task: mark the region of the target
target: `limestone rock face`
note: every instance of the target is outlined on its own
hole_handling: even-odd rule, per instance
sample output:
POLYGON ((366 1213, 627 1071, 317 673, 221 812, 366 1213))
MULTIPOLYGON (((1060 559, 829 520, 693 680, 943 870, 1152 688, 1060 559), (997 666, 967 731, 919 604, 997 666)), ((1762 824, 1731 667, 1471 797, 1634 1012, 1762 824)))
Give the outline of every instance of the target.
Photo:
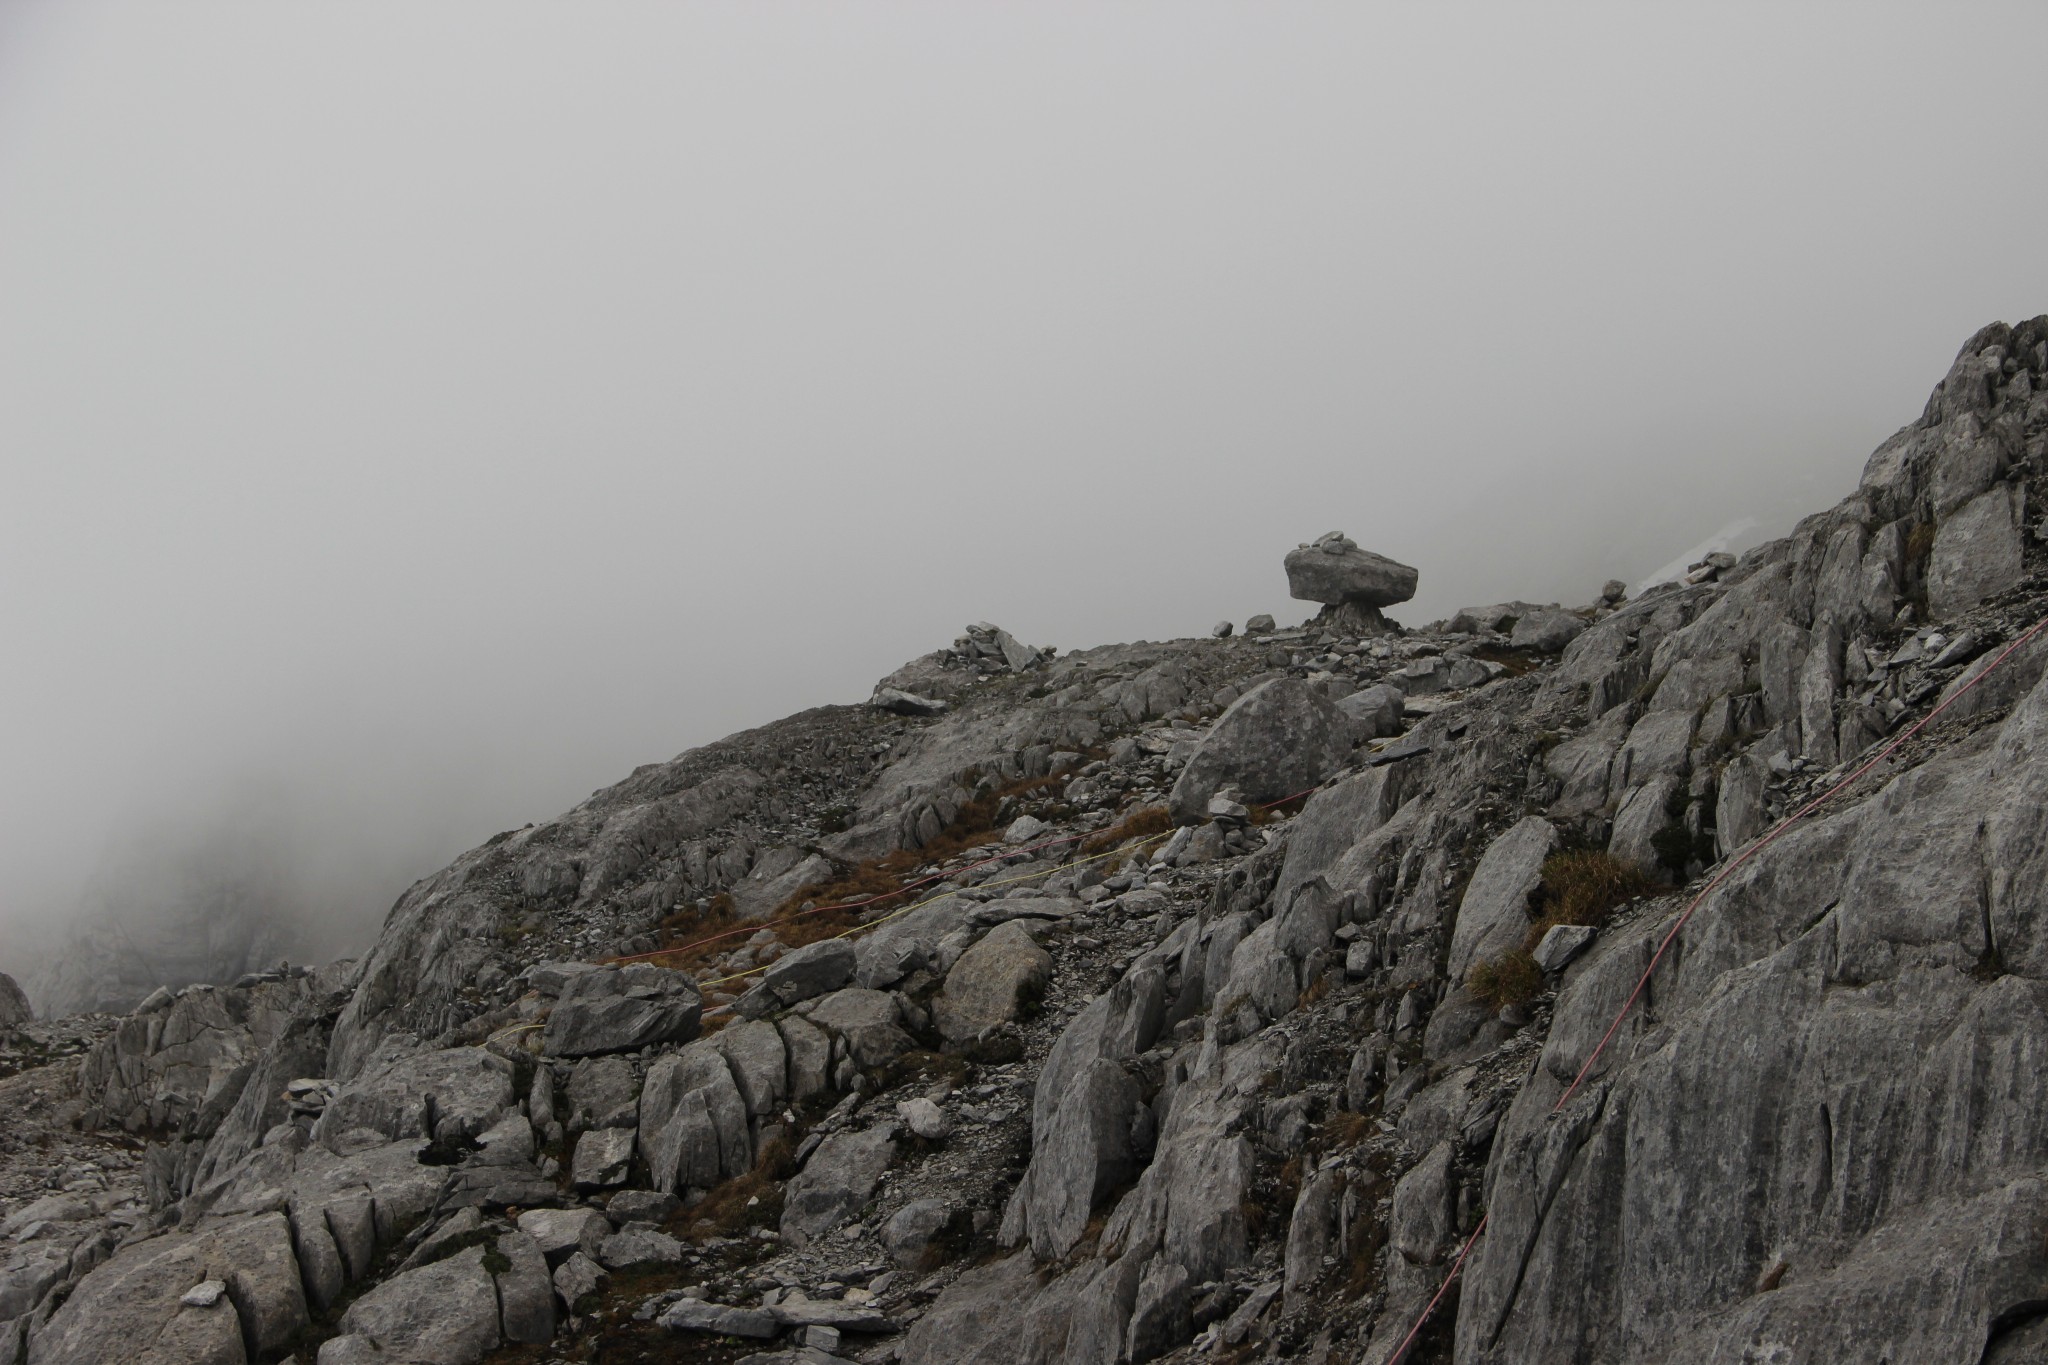
POLYGON ((2048 938, 2048 891, 2033 870, 2048 863, 2048 689, 2035 687, 1985 748, 1933 760, 1898 777, 1872 798, 1793 830, 1717 889, 1697 914, 1705 929, 1660 981, 1654 1033, 1635 1015, 1559 1120, 1546 1115, 1599 1036, 1667 919, 1639 920, 1572 970, 1542 1061, 1497 1138, 1491 1229, 1471 1265, 1459 1316, 1460 1357, 1485 1362, 1571 1356, 1597 1337, 1625 1358, 1667 1361, 1735 1358, 1795 1332, 1819 1358, 1850 1356, 1882 1340, 1912 1359, 1974 1359, 1992 1326, 2048 1268, 2048 1248, 2030 1230, 2048 1226, 2048 1130, 2039 1125, 2041 1073, 2016 1060, 2048 1047, 2048 1007, 2036 980, 2048 938), (1754 1215, 1793 1182, 1827 1192, 1767 1241, 1754 1215), (1730 1165, 1720 1158, 1732 1142, 1772 1157, 1730 1165), (1988 976, 1976 965, 1995 944, 2006 975, 1988 976), (1781 1291, 1756 1295, 1754 1285, 1783 1263, 1781 1291), (1680 1129, 1663 1121, 1681 1109, 1692 1118, 1680 1129))
POLYGON ((1376 610, 1412 599, 1418 582, 1418 570, 1361 548, 1342 534, 1334 531, 1289 552, 1284 559, 1291 597, 1332 605, 1351 603, 1376 610))

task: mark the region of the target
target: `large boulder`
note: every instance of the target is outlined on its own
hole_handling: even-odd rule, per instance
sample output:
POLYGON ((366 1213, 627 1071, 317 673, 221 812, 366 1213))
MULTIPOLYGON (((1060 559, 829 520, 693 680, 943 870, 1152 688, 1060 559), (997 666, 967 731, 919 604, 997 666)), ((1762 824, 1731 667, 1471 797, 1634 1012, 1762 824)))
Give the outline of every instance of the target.
POLYGON ((941 1034, 951 1043, 967 1043, 1003 1024, 1017 1021, 1035 1002, 1051 979, 1052 957, 1036 943, 1021 920, 1012 920, 996 927, 960 957, 946 977, 944 988, 933 1003, 933 1018, 941 1034))
POLYGON ((353 1131, 371 1130, 392 1141, 418 1136, 449 1142, 474 1139, 491 1126, 514 1101, 513 1070, 511 1063, 482 1048, 466 1047, 403 1055, 375 1068, 340 1090, 327 1104, 313 1134, 339 1153, 344 1138, 353 1131))
POLYGON ((1412 599, 1418 582, 1418 570, 1361 548, 1340 532, 1332 532, 1290 551, 1284 559, 1291 597, 1332 605, 1352 603, 1375 610, 1412 599))
POLYGON ((914 1047, 914 1041, 901 1028, 894 998, 884 991, 850 987, 822 998, 810 1012, 809 1020, 836 1037, 855 1064, 866 1069, 882 1065, 914 1047))
MULTIPOLYGON (((440 1261, 401 1274, 381 1284, 350 1306, 339 1324, 344 1335, 369 1338, 386 1359, 436 1361, 440 1365, 470 1365, 501 1343, 498 1287, 486 1264, 486 1249, 478 1245, 440 1261)), ((325 1363, 329 1352, 323 1348, 320 1358, 325 1363)))
POLYGON ((1976 496, 1940 522, 1927 567, 1927 588, 1930 607, 1938 617, 1947 617, 1969 610, 1983 600, 2014 588, 2024 575, 2023 554, 2024 488, 2015 484, 2000 484, 1976 496))
POLYGON ((1006 1245, 1028 1240, 1037 1257, 1048 1260, 1063 1258, 1080 1240, 1091 1217, 1107 1196, 1127 1184, 1141 1159, 1134 1136, 1143 1110, 1142 1094, 1121 1065, 1099 1055, 1084 1064, 1051 1107, 1048 1122, 1034 1124, 1034 1157, 1006 1212, 1001 1237, 1006 1245))
POLYGON ((751 1168, 753 1157, 745 1102, 723 1053, 711 1040, 699 1040, 676 1053, 657 1059, 649 1068, 640 1099, 639 1142, 656 1190, 666 1193, 686 1189, 708 1189, 751 1168))
POLYGON ((135 1361, 138 1365, 239 1364, 251 1353, 267 1355, 280 1349, 308 1325, 308 1310, 286 1218, 279 1213, 214 1221, 195 1232, 165 1234, 128 1245, 87 1276, 37 1336, 30 1359, 37 1365, 97 1365, 110 1360, 135 1361), (187 1292, 207 1281, 221 1281, 226 1291, 206 1303, 184 1301, 187 1292))
POLYGON ((577 1057, 636 1050, 648 1046, 689 1041, 698 1035, 702 1002, 693 980, 686 974, 645 964, 635 964, 583 974, 569 982, 552 1012, 543 1036, 543 1049, 550 1056, 577 1057))
POLYGON ((1205 819, 1210 798, 1224 786, 1236 786, 1248 802, 1267 802, 1313 788, 1336 771, 1349 759, 1351 724, 1328 699, 1301 680, 1283 676, 1264 683, 1233 702, 1199 744, 1174 785, 1169 802, 1170 813, 1179 824, 1195 824, 1205 819))

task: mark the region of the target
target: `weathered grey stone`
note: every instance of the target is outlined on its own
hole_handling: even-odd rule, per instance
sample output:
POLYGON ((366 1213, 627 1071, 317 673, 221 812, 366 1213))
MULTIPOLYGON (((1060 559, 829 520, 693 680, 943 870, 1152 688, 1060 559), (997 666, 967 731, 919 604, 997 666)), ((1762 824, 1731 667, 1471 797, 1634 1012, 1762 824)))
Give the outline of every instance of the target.
POLYGON ((735 1004, 735 1010, 748 1019, 763 1018, 778 1009, 840 989, 853 979, 858 959, 855 944, 845 939, 828 939, 796 949, 777 959, 735 1004))
POLYGON ((508 1267, 493 1271, 499 1303, 500 1329, 506 1342, 543 1343, 553 1339, 556 1326, 555 1295, 549 1266, 539 1246, 525 1231, 515 1230, 499 1236, 495 1246, 508 1267))
POLYGON ((1538 966, 1547 973, 1560 970, 1592 943, 1598 932, 1592 925, 1552 925, 1531 953, 1538 966))
POLYGON ((1027 1239, 1040 1259, 1059 1259, 1072 1251, 1100 1203, 1129 1180, 1139 1162, 1132 1132, 1142 1109, 1141 1093, 1120 1064, 1099 1056, 1083 1064, 1054 1100, 1047 1124, 1035 1124, 1032 1160, 1012 1199, 1003 1230, 1004 1239, 1010 1246, 1027 1239))
POLYGON ((1382 608, 1412 599, 1419 578, 1415 569, 1361 548, 1340 533, 1333 532, 1287 553, 1284 562, 1292 598, 1329 604, 1356 603, 1365 607, 1382 608))
POLYGON ((399 1275, 380 1284, 352 1304, 340 1320, 341 1333, 366 1337, 388 1358, 404 1361, 432 1361, 440 1365, 471 1365, 502 1342, 497 1287, 484 1262, 486 1248, 479 1246, 399 1275))
POLYGON ((905 1205, 889 1218, 882 1228, 881 1237, 883 1245, 897 1265, 909 1269, 926 1269, 933 1243, 947 1227, 953 1216, 953 1210, 943 1200, 927 1198, 913 1201, 905 1205))
POLYGON ((1530 926, 1529 895, 1540 885, 1542 864, 1557 848, 1557 831, 1546 819, 1528 815, 1490 844, 1474 871, 1461 902, 1452 935, 1447 971, 1450 981, 1462 983, 1474 963, 1520 945, 1530 926))
POLYGON ((1343 1173, 1338 1168, 1320 1169, 1302 1184, 1288 1226, 1284 1264, 1284 1287, 1290 1312, 1304 1305, 1306 1296, 1325 1275, 1325 1258, 1334 1258, 1340 1250, 1340 1207, 1345 1184, 1343 1173))
POLYGON ((765 1310, 737 1308, 686 1298, 677 1301, 664 1311, 657 1320, 661 1326, 671 1331, 700 1333, 768 1340, 778 1335, 783 1326, 775 1315, 765 1310))
POLYGON ((700 1027, 701 1001, 692 979, 683 973, 640 964, 617 968, 607 967, 574 980, 552 1010, 543 1037, 543 1050, 550 1056, 581 1057, 694 1039, 700 1027))
POLYGON ((854 987, 843 989, 821 998, 808 1015, 809 1020, 835 1037, 859 1066, 866 1067, 880 1066, 914 1047, 914 1042, 900 1027, 894 999, 884 991, 854 987))
POLYGON ((798 1174, 786 1185, 780 1229, 782 1236, 800 1246, 840 1225, 863 1207, 897 1151, 893 1131, 887 1124, 855 1132, 838 1132, 824 1138, 798 1174))
POLYGON ((939 943, 964 925, 975 904, 947 895, 881 924, 858 940, 856 951, 855 981, 863 988, 874 989, 888 988, 933 961, 939 943))
POLYGON ((656 1190, 708 1189, 751 1168, 753 1160, 746 1105, 724 1057, 711 1040, 700 1040, 669 1056, 657 1059, 649 1068, 641 1096, 640 1125, 642 1147, 656 1190))
POLYGON ((404 1055, 344 1086, 328 1103, 314 1129, 314 1138, 337 1150, 342 1138, 353 1131, 370 1130, 389 1140, 428 1136, 444 1142, 473 1140, 493 1124, 513 1103, 513 1069, 509 1062, 481 1048, 465 1047, 404 1055))
POLYGON ((1458 1319, 1458 1357, 1481 1365, 1602 1353, 1685 1364, 1762 1355, 1793 1339, 1802 1358, 1981 1359, 1992 1323, 2048 1273, 2048 1191, 2041 1185, 2043 1073, 2025 1059, 2048 1046, 2048 1011, 2035 982, 2048 932, 2048 696, 2038 687, 1988 739, 1924 760, 1858 800, 1809 818, 1738 869, 1703 901, 1684 942, 1655 980, 1655 1011, 1625 1020, 1587 1084, 1554 1119, 1549 1112, 1603 1034, 1670 920, 1653 915, 1618 930, 1570 974, 1539 1067, 1496 1135, 1488 1187, 1489 1230, 1468 1265, 1458 1319), (1754 1287, 1781 1265, 1782 1287, 1760 1294, 1754 1287), (1976 966, 1995 944, 2004 975, 1976 966))
POLYGON ((1553 608, 1542 608, 1518 618, 1510 636, 1510 647, 1540 653, 1559 653, 1585 630, 1587 622, 1573 613, 1553 608))
POLYGON ((878 686, 869 701, 869 705, 878 709, 909 716, 934 716, 942 714, 948 709, 948 703, 943 700, 921 696, 898 688, 878 686))
POLYGON ((616 1271, 647 1264, 675 1264, 684 1259, 682 1245, 676 1238, 644 1225, 634 1225, 605 1238, 600 1244, 596 1259, 609 1269, 616 1271))
POLYGON ((1977 495, 1939 524, 1927 568, 1927 589, 1930 608, 1940 617, 1951 617, 2017 585, 2023 575, 2024 488, 2017 484, 2001 484, 1977 495))
POLYGON ((1608 850, 1614 857, 1653 874, 1662 875, 1653 841, 1673 821, 1668 811, 1671 800, 1680 789, 1679 779, 1665 774, 1624 793, 1614 819, 1608 850))
POLYGON ((799 1104, 829 1090, 831 1042, 828 1035, 807 1020, 793 1016, 777 1021, 776 1026, 785 1046, 788 1059, 788 1088, 791 1101, 799 1104))
POLYGON ((749 1114, 759 1117, 779 1112, 788 1102, 787 1055, 781 1034, 771 1022, 751 1020, 731 1025, 719 1032, 713 1042, 726 1059, 737 1089, 749 1114))
POLYGON ((582 1311, 579 1306, 586 1297, 596 1294, 609 1279, 609 1273, 590 1256, 582 1251, 576 1251, 555 1268, 552 1274, 552 1284, 561 1304, 573 1314, 582 1311))
POLYGON ((1388 1226, 1389 1244, 1410 1262, 1421 1265, 1437 1265, 1449 1247, 1453 1230, 1453 1208, 1449 1176, 1453 1150, 1450 1142, 1440 1142, 1396 1184, 1388 1226))
POLYGON ((587 1207, 560 1209, 531 1209, 520 1212, 517 1225, 538 1247, 550 1264, 559 1264, 578 1251, 594 1256, 598 1247, 613 1230, 605 1216, 587 1207))
POLYGON ((997 926, 961 956, 946 975, 944 987, 932 1005, 933 1018, 941 1034, 953 1044, 969 1042, 999 1026, 1019 1020, 1037 1001, 1052 977, 1052 956, 1039 946, 1023 923, 1014 920, 997 926))
POLYGON ((0 1031, 34 1020, 34 1013, 26 995, 12 977, 0 972, 0 1031))
POLYGON ((660 1223, 681 1209, 681 1202, 673 1194, 656 1191, 628 1189, 613 1194, 606 1203, 606 1213, 612 1222, 620 1224, 637 1221, 660 1223))
POLYGON ((935 1102, 928 1098, 919 1096, 897 1102, 896 1110, 899 1117, 915 1136, 932 1141, 942 1140, 952 1132, 952 1124, 935 1102))
POLYGON ((1350 725, 1354 737, 1361 740, 1384 737, 1398 733, 1401 727, 1406 695, 1398 687, 1383 683, 1366 688, 1337 700, 1334 706, 1350 725))
POLYGON ((636 1130, 631 1128, 604 1128, 587 1131, 577 1141, 571 1165, 571 1185, 579 1191, 584 1192, 624 1184, 629 1176, 636 1143, 636 1130))
POLYGON ((278 1350, 308 1325, 308 1310, 286 1219, 279 1213, 267 1213, 217 1220, 197 1232, 160 1235, 125 1246, 91 1272, 35 1336, 29 1358, 36 1365, 94 1365, 117 1359, 172 1365, 186 1361, 241 1362, 246 1347, 263 1353, 278 1350), (185 1306, 180 1300, 194 1287, 212 1279, 224 1283, 227 1293, 209 1306, 185 1306))
POLYGON ((835 873, 834 863, 823 856, 788 847, 770 850, 759 857, 746 876, 727 888, 736 912, 742 919, 755 920, 766 918, 784 904, 795 900, 812 886, 824 882, 835 873))
POLYGON ((633 1062, 625 1057, 605 1056, 582 1059, 572 1070, 566 1088, 568 1107, 567 1123, 572 1131, 590 1128, 632 1126, 636 1121, 639 1081, 633 1062))
POLYGON ((1346 762, 1350 752, 1350 725, 1324 696, 1296 678, 1278 678, 1256 687, 1231 704, 1200 743, 1174 784, 1168 806, 1176 821, 1188 825, 1202 820, 1209 800, 1222 787, 1234 785, 1248 802, 1272 801, 1316 786, 1346 762))
POLYGON ((1133 1365, 1142 1365, 1186 1341, 1192 1331, 1190 1316, 1190 1279, 1186 1270, 1177 1263, 1161 1259, 1151 1262, 1139 1283, 1126 1337, 1125 1356, 1133 1365))
POLYGON ((525 1116, 515 1109, 508 1112, 477 1138, 479 1149, 472 1157, 474 1164, 511 1166, 532 1163, 536 1150, 533 1128, 525 1116))

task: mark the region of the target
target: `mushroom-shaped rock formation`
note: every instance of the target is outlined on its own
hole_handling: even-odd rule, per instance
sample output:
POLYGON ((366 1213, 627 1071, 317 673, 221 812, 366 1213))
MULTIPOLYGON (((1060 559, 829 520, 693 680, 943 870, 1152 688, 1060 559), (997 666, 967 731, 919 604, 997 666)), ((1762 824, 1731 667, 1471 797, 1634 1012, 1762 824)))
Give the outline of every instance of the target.
POLYGON ((1321 617, 1340 621, 1352 629, 1385 629, 1379 609, 1412 599, 1418 582, 1418 570, 1361 548, 1341 532, 1331 532, 1288 553, 1284 560, 1291 597, 1326 604, 1321 617))

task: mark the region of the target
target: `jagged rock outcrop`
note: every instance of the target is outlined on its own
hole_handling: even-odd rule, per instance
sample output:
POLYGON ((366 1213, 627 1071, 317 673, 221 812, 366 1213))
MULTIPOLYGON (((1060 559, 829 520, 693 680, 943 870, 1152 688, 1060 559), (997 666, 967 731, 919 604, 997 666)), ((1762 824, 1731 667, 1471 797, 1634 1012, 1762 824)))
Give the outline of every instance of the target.
POLYGON ((0 972, 0 1030, 10 1029, 16 1025, 31 1021, 35 1015, 26 995, 11 976, 0 972))

